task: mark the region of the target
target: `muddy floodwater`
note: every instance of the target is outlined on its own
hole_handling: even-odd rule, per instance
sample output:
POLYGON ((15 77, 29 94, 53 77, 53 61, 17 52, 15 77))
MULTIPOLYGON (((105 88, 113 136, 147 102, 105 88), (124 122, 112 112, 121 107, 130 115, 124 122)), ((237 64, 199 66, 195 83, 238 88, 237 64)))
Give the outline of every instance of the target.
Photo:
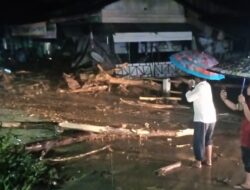
MULTIPOLYGON (((65 172, 70 173, 74 176, 71 182, 65 185, 62 189, 66 190, 75 189, 111 189, 145 190, 182 189, 228 189, 231 184, 238 182, 242 178, 241 165, 239 165, 239 153, 237 145, 237 140, 235 137, 225 138, 221 138, 221 136, 217 136, 216 141, 217 141, 216 145, 219 146, 220 139, 229 143, 224 147, 221 143, 221 147, 215 150, 216 154, 219 154, 219 158, 215 156, 214 164, 212 168, 206 167, 199 169, 195 169, 190 166, 192 159, 192 150, 188 147, 176 149, 174 145, 180 140, 173 140, 172 145, 165 140, 167 139, 150 140, 141 145, 136 142, 113 142, 114 152, 112 153, 104 153, 92 156, 75 162, 65 166, 65 172), (156 171, 158 169, 169 164, 176 162, 178 160, 182 161, 183 166, 171 172, 165 176, 157 176, 156 171)), ((92 147, 92 149, 97 148, 93 145, 88 147, 92 147)), ((190 139, 186 138, 185 143, 190 139)), ((82 146, 87 146, 86 144, 82 146)))
MULTIPOLYGON (((234 184, 240 182, 243 178, 243 170, 240 158, 237 117, 233 115, 222 114, 223 121, 217 123, 214 143, 213 166, 200 169, 196 169, 191 166, 193 161, 192 146, 192 136, 176 137, 138 138, 126 138, 118 139, 113 137, 85 142, 71 145, 55 149, 48 157, 66 157, 92 151, 107 145, 111 145, 113 151, 107 150, 79 159, 62 162, 61 175, 66 176, 65 183, 58 189, 65 190, 79 190, 83 189, 94 190, 104 189, 111 190, 144 190, 183 189, 228 189, 234 184), (157 169, 174 163, 181 160, 182 166, 166 174, 166 176, 158 176, 157 169), (230 120, 235 117, 234 121, 230 120)), ((17 135, 19 140, 24 143, 34 141, 52 138, 56 136, 55 131, 48 128, 42 129, 40 125, 37 130, 35 125, 32 129, 12 129, 12 132, 17 135)), ((2 110, 5 114, 2 113, 3 120, 9 117, 13 120, 22 120, 24 116, 19 112, 7 110, 2 110)), ((41 119, 27 116, 24 120, 36 120, 41 119)), ((170 123, 172 129, 181 125, 178 120, 178 125, 174 125, 174 122, 170 123)), ((0 132, 2 135, 10 129, 2 128, 0 132)), ((187 113, 183 113, 183 117, 187 117, 187 113)))
MULTIPOLYGON (((137 136, 131 137, 119 137, 112 135, 108 135, 104 138, 90 140, 53 149, 44 158, 51 158, 73 156, 89 152, 110 145, 111 149, 107 149, 78 159, 60 162, 61 167, 60 174, 65 177, 64 183, 58 185, 59 190, 101 190, 177 190, 188 189, 217 190, 231 189, 234 184, 242 182, 244 173, 240 157, 239 132, 241 113, 232 113, 225 108, 218 99, 218 91, 214 90, 218 120, 215 131, 214 140, 213 167, 192 168, 193 155, 192 144, 192 135, 180 137, 170 137, 166 136, 158 137, 141 138, 137 136), (181 166, 171 171, 164 176, 159 176, 157 170, 162 167, 181 161, 181 166)), ((61 122, 65 121, 95 125, 122 127, 132 131, 138 129, 163 130, 172 130, 187 129, 192 127, 192 105, 184 103, 190 109, 156 109, 133 105, 121 104, 120 97, 136 102, 139 96, 144 95, 142 91, 134 91, 138 96, 123 96, 106 92, 94 94, 73 94, 65 92, 49 91, 40 94, 24 93, 2 93, 0 101, 0 116, 1 122, 34 122, 34 127, 27 129, 12 129, 12 132, 18 136, 20 142, 26 143, 55 138, 59 135, 54 127, 46 126, 46 121, 61 122), (35 123, 39 121, 39 128, 35 123), (40 124, 44 122, 44 127, 40 124)), ((10 129, 1 127, 0 134, 4 134, 10 129)), ((162 102, 167 105, 173 102, 162 102)))

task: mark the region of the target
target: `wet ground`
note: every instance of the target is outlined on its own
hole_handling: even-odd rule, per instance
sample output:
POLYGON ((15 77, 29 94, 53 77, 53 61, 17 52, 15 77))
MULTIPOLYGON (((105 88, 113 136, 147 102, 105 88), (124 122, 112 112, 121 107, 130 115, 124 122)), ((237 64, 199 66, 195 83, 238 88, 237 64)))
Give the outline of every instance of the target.
MULTIPOLYGON (((183 189, 231 189, 233 184, 243 181, 243 170, 240 158, 239 139, 238 135, 240 116, 227 111, 217 99, 216 104, 219 120, 217 124, 214 139, 214 143, 213 166, 200 169, 196 169, 191 167, 193 156, 191 144, 192 142, 192 136, 176 137, 158 137, 141 139, 137 137, 131 138, 115 138, 111 137, 100 140, 89 141, 55 149, 53 153, 48 156, 63 156, 76 155, 97 149, 107 145, 111 145, 113 152, 106 150, 81 159, 68 161, 63 163, 61 174, 67 176, 64 184, 59 188, 62 190, 78 190, 82 189, 95 190, 103 189, 112 190, 155 190, 172 189, 176 190, 183 189), (177 162, 181 160, 182 166, 164 176, 158 176, 155 171, 164 166, 177 162), (183 145, 183 147, 176 146, 183 145)), ((1 121, 53 121, 61 122, 66 120, 70 122, 92 124, 94 125, 125 126, 130 129, 145 128, 155 130, 172 130, 185 129, 191 127, 192 119, 192 109, 153 109, 121 104, 120 97, 136 101, 138 97, 124 96, 107 92, 94 94, 87 94, 81 93, 77 94, 67 93, 67 91, 54 91, 50 90, 41 94, 35 95, 27 93, 23 94, 2 92, 0 102, 0 117, 1 121)), ((48 129, 16 129, 12 131, 20 136, 21 141, 26 142, 55 137, 55 131, 48 129)), ((1 133, 7 132, 7 129, 1 129, 1 133)), ((218 96, 216 89, 214 96, 218 96)))

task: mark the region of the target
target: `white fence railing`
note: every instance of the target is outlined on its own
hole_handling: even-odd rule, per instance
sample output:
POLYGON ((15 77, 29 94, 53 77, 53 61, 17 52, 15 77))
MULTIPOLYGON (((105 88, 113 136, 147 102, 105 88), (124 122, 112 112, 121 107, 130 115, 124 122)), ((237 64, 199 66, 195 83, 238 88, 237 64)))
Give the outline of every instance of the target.
POLYGON ((116 72, 117 75, 127 76, 136 77, 142 77, 140 78, 146 77, 163 78, 174 77, 180 75, 180 71, 173 65, 169 62, 153 62, 149 63, 138 63, 128 64, 128 67, 122 69, 116 72))

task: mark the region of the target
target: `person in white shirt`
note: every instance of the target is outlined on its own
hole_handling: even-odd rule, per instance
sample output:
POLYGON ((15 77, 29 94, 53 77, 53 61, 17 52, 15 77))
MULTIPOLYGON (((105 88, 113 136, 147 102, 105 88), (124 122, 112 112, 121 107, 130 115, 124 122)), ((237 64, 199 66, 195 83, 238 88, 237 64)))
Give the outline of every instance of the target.
POLYGON ((186 96, 188 102, 193 102, 194 115, 193 122, 194 128, 193 145, 194 155, 196 160, 194 166, 198 168, 202 168, 202 164, 209 166, 212 166, 212 139, 215 126, 217 120, 216 115, 216 111, 213 100, 212 90, 210 84, 206 80, 199 78, 195 77, 194 80, 190 80, 189 84, 190 90, 186 92, 185 96, 186 96), (194 83, 195 80, 195 84, 194 83))

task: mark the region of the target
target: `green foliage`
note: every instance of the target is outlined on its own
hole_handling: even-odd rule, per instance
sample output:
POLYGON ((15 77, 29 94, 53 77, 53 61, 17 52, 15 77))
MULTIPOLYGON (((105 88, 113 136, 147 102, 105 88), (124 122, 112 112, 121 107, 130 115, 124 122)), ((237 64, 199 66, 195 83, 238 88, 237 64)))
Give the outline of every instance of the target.
POLYGON ((53 185, 58 178, 58 176, 55 168, 50 167, 46 162, 35 157, 31 154, 25 151, 24 145, 12 142, 17 142, 17 138, 13 135, 9 133, 5 136, 0 137, 0 190, 28 190, 35 189, 36 186, 41 186, 42 185, 48 189, 53 185))

